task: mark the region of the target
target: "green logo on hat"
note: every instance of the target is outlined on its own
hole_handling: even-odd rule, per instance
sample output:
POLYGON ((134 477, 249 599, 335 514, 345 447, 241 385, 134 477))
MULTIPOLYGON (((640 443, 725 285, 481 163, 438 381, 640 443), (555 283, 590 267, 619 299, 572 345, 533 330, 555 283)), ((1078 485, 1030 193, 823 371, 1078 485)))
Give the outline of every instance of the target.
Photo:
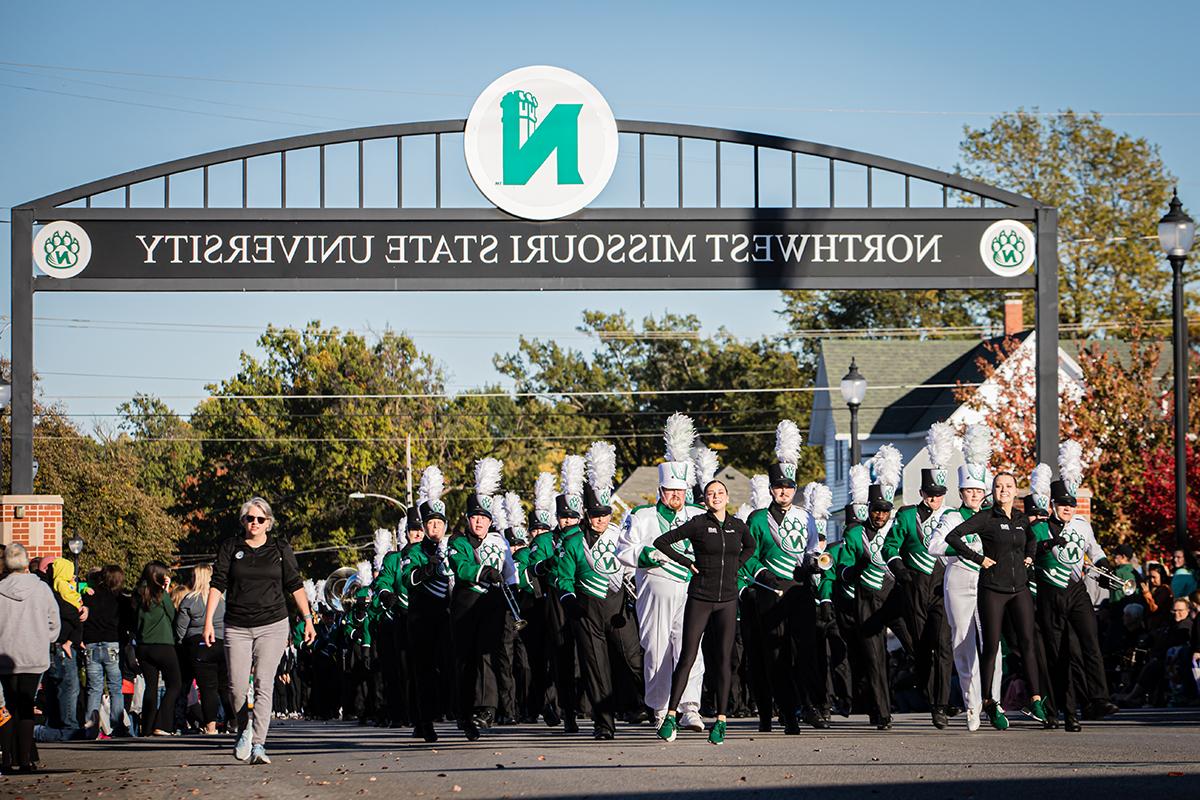
POLYGON ((796 474, 797 470, 796 465, 788 463, 784 463, 780 465, 783 476, 788 479, 794 481, 796 480, 796 474))
POLYGON ((430 504, 431 509, 438 514, 444 515, 446 507, 443 501, 437 500, 433 500, 430 504))
POLYGON ((582 509, 582 500, 581 496, 575 494, 567 495, 566 501, 568 508, 577 512, 582 509))
POLYGON ((933 479, 935 484, 941 486, 947 486, 948 478, 948 471, 945 469, 935 469, 933 473, 933 479))

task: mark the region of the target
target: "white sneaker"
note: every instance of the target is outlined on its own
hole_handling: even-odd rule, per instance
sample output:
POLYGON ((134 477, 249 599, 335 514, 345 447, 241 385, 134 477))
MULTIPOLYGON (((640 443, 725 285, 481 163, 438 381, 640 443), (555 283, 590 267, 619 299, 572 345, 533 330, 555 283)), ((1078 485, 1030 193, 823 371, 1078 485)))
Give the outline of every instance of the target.
POLYGON ((679 728, 697 732, 702 732, 706 729, 701 716, 695 711, 688 711, 681 714, 679 720, 679 728))
POLYGON ((272 763, 266 754, 264 745, 254 745, 252 751, 250 762, 252 764, 268 764, 272 763))
POLYGON ((654 728, 656 731, 661 727, 662 723, 666 716, 666 711, 655 711, 653 721, 654 728))
POLYGON ((967 721, 967 727, 969 731, 973 732, 978 730, 980 726, 980 711, 976 709, 967 709, 966 713, 967 721))
POLYGON ((252 751, 252 743, 253 729, 249 724, 239 737, 236 743, 234 754, 236 759, 244 762, 250 759, 252 751))

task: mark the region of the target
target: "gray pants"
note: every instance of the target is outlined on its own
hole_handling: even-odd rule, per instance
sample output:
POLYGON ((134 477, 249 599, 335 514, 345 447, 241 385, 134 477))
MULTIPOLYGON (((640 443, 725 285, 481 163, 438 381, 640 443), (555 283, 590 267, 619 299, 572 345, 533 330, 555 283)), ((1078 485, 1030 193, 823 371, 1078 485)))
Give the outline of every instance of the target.
POLYGON ((271 720, 274 682, 278 665, 287 646, 290 629, 289 620, 285 618, 269 625, 248 628, 226 625, 224 642, 229 671, 230 690, 237 713, 239 736, 250 722, 247 703, 252 673, 254 680, 253 721, 253 745, 264 745, 271 720))

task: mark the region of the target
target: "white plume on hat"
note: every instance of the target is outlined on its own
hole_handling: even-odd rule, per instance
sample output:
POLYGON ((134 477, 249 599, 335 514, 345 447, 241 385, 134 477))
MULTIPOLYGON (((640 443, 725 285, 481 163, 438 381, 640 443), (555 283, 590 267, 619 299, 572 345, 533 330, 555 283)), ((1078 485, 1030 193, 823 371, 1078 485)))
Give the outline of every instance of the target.
POLYGON ((899 487, 902 474, 903 459, 898 449, 890 444, 883 444, 872 458, 871 463, 876 480, 884 489, 885 498, 889 489, 893 491, 899 487))
POLYGON ((519 528, 527 527, 527 516, 520 497, 517 493, 509 491, 504 496, 504 508, 508 523, 508 527, 519 528))
POLYGON ((611 496, 616 469, 616 449, 613 444, 603 441, 596 441, 587 449, 585 457, 587 468, 588 482, 599 497, 611 496))
POLYGON ((493 457, 486 457, 476 461, 474 474, 475 478, 475 492, 480 498, 497 494, 500 488, 503 462, 493 457))
POLYGON ((979 465, 986 467, 990 464, 993 450, 993 438, 991 428, 985 424, 972 424, 966 428, 963 440, 963 452, 965 463, 979 465))
POLYGON ((718 455, 712 448, 704 446, 696 446, 692 451, 692 459, 694 464, 696 476, 696 485, 702 488, 715 478, 720 466, 718 455))
POLYGON ((561 466, 561 485, 562 493, 566 495, 580 495, 583 489, 585 466, 585 461, 583 457, 578 455, 566 455, 561 466))
POLYGON ((1082 449, 1078 442, 1071 440, 1061 441, 1059 446, 1058 461, 1060 477, 1073 491, 1081 485, 1083 476, 1082 449))
POLYGON ((536 512, 545 512, 548 518, 552 518, 555 508, 555 500, 556 488, 554 475, 549 472, 540 472, 535 482, 534 493, 534 506, 536 512))
POLYGON ((798 465, 803 440, 799 429, 795 422, 789 419, 784 419, 778 423, 776 431, 776 439, 775 454, 780 464, 798 465))
POLYGON ((497 530, 502 532, 509 527, 511 524, 507 517, 505 499, 503 495, 497 494, 492 496, 492 503, 491 507, 492 519, 492 525, 497 530))
POLYGON ((303 582, 303 587, 310 609, 314 609, 316 606, 318 594, 317 596, 316 583, 311 579, 305 579, 303 582))
POLYGON ((667 419, 664 429, 665 452, 666 460, 676 462, 688 462, 696 433, 693 421, 689 416, 676 412, 667 419))
POLYGON ((372 582, 372 574, 371 561, 363 560, 356 563, 356 569, 362 586, 369 587, 372 582))
POLYGON ((1051 485, 1052 473, 1050 466, 1044 463, 1039 463, 1032 471, 1030 475, 1030 482, 1031 494, 1043 498, 1049 498, 1051 493, 1050 486, 1051 485))
POLYGON ((849 491, 852 504, 867 504, 869 496, 870 474, 869 468, 864 463, 851 466, 849 473, 849 491))
POLYGON ((808 485, 805 492, 806 506, 810 515, 819 520, 828 519, 833 501, 832 491, 828 486, 822 483, 813 482, 808 485))
POLYGON ((439 467, 430 465, 426 467, 421 476, 418 490, 417 501, 419 505, 427 502, 432 502, 440 498, 444 490, 444 477, 439 467))
POLYGON ((376 572, 380 571, 384 558, 393 548, 393 535, 392 531, 381 528, 374 531, 374 554, 373 565, 376 572))
POLYGON ((946 469, 954 457, 954 452, 956 448, 956 437, 952 426, 944 422, 939 422, 932 425, 927 435, 927 448, 931 464, 934 469, 946 469))
POLYGON ((322 606, 326 605, 325 600, 325 587, 328 580, 323 578, 316 581, 314 585, 314 591, 317 604, 322 606))
POLYGON ((767 475, 759 474, 752 477, 750 483, 750 493, 749 502, 742 504, 736 515, 745 522, 752 512, 761 508, 765 508, 771 502, 769 479, 767 475))
POLYGON ((802 500, 800 504, 800 507, 807 511, 810 507, 814 490, 818 483, 814 481, 805 485, 802 495, 802 500))

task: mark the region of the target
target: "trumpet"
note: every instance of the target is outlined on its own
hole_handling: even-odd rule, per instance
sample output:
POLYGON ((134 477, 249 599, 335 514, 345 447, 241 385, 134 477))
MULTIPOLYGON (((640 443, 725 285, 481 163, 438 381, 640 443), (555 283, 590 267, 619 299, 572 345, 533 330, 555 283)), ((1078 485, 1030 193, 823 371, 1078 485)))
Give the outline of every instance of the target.
POLYGON ((508 587, 508 586, 502 583, 488 585, 489 590, 499 588, 513 617, 515 630, 519 632, 527 626, 528 622, 521 617, 516 601, 508 587))
POLYGON ((1128 597, 1136 593, 1137 589, 1137 582, 1134 578, 1122 579, 1111 571, 1099 567, 1088 563, 1087 568, 1088 572, 1102 578, 1106 578, 1109 582, 1118 585, 1124 596, 1128 597))
POLYGON ((828 551, 822 551, 816 555, 816 566, 821 571, 827 571, 833 567, 833 557, 828 551))

